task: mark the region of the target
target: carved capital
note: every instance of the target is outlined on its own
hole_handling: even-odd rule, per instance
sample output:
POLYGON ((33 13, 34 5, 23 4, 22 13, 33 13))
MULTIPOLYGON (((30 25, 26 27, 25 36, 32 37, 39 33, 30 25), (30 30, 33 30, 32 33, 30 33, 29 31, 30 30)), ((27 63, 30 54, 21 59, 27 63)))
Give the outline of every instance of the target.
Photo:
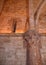
POLYGON ((40 36, 36 31, 32 30, 30 31, 25 32, 23 36, 24 40, 24 44, 25 42, 26 46, 30 46, 29 47, 33 45, 34 44, 35 45, 36 43, 39 47, 40 40, 40 36))

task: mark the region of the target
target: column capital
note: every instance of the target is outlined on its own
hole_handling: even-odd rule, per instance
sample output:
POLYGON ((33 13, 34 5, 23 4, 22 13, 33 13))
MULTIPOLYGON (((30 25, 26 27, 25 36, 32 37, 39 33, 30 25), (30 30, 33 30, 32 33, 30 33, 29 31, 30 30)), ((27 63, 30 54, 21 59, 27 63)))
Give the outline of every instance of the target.
POLYGON ((30 30, 26 32, 25 32, 23 36, 24 40, 27 45, 28 46, 32 46, 32 44, 37 44, 38 43, 39 45, 40 39, 40 34, 38 33, 34 30, 30 30))

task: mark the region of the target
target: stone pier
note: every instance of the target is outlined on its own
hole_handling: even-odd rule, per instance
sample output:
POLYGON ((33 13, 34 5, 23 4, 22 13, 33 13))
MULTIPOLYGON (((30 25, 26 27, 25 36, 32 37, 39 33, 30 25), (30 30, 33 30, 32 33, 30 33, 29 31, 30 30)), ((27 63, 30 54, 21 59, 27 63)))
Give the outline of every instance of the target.
POLYGON ((41 56, 40 50, 41 46, 40 37, 40 35, 34 31, 29 31, 25 33, 23 37, 24 37, 25 43, 27 47, 27 65, 42 65, 41 56))

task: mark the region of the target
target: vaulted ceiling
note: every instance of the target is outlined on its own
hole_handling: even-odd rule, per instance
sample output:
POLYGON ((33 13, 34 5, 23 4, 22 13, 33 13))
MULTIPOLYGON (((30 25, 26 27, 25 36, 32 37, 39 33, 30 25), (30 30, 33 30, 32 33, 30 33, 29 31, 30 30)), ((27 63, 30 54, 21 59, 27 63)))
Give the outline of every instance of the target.
POLYGON ((26 20, 27 13, 26 12, 27 10, 26 9, 27 3, 26 5, 26 0, 0 0, 0 8, 1 6, 0 13, 0 33, 11 33, 13 29, 14 25, 13 27, 14 23, 14 21, 17 22, 16 32, 20 32, 19 31, 22 33, 24 31, 26 20))
MULTIPOLYGON (((12 33, 14 31, 14 29, 17 29, 15 30, 15 33, 24 33, 25 31, 28 30, 29 26, 28 26, 28 23, 25 22, 29 22, 28 19, 29 18, 28 11, 29 8, 28 7, 29 7, 29 3, 28 3, 29 0, 0 0, 0 33, 12 33)), ((40 8, 40 14, 38 9, 38 12, 39 14, 37 14, 38 16, 36 16, 36 21, 38 23, 38 26, 37 27, 39 32, 42 33, 42 32, 45 33, 46 32, 46 3, 44 3, 44 5, 42 5, 42 7, 40 8), (41 32, 41 31, 43 31, 41 32)), ((41 7, 39 6, 40 4, 43 0, 32 0, 33 7, 32 8, 33 8, 33 16, 35 14, 35 12, 37 12, 38 7, 41 7)), ((46 1, 45 2, 46 2, 46 1)), ((34 21, 35 22, 35 21, 34 21)), ((33 24, 34 24, 34 23, 33 24)), ((32 25, 32 24, 31 25, 32 25)))

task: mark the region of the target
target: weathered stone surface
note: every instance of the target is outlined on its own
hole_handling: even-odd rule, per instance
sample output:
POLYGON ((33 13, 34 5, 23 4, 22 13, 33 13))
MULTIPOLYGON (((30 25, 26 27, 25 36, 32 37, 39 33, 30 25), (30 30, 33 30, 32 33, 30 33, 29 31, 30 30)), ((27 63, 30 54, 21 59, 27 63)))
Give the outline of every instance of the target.
POLYGON ((39 4, 43 1, 41 0, 32 0, 33 6, 33 10, 34 10, 33 12, 34 14, 39 6, 39 4))
POLYGON ((40 41, 40 37, 38 33, 34 31, 31 30, 31 31, 26 32, 24 36, 24 39, 27 44, 27 65, 42 65, 42 63, 40 51, 41 42, 40 41))
POLYGON ((46 3, 45 3, 41 10, 41 12, 39 16, 39 21, 38 19, 39 23, 38 21, 39 24, 38 26, 39 28, 39 33, 41 30, 41 33, 46 33, 46 3))
POLYGON ((41 45, 42 43, 41 53, 43 65, 46 65, 46 36, 41 36, 41 45))
POLYGON ((1 15, 4 3, 4 0, 0 0, 0 15, 1 15))
POLYGON ((2 7, 4 7, 1 14, 0 19, 0 33, 11 33, 12 31, 13 25, 12 27, 14 18, 16 23, 17 21, 16 33, 18 32, 18 34, 21 30, 21 33, 25 31, 25 25, 27 18, 27 10, 26 6, 27 8, 27 4, 26 0, 21 1, 23 0, 7 0, 4 2, 4 6, 2 7), (24 23, 23 24, 23 22, 24 22, 24 23), (4 23, 5 23, 5 24, 4 25, 4 23))
MULTIPOLYGON (((46 0, 27 0, 29 1, 25 0, 7 0, 3 1, 5 0, 0 0, 0 15, 1 13, 0 18, 0 33, 12 33, 14 27, 13 23, 14 24, 15 21, 17 24, 15 33, 23 33, 28 29, 29 29, 28 25, 30 25, 30 30, 35 28, 36 31, 36 28, 38 32, 41 33, 46 33, 46 0), (37 13, 35 14, 37 14, 34 18, 34 13, 37 11, 37 13), (41 6, 38 5, 42 2, 43 2, 41 6), (34 19, 35 18, 36 18, 35 22, 34 19), (27 8, 28 7, 30 8, 27 8), (27 22, 29 23, 26 23, 27 22)), ((27 42, 24 43, 23 41, 21 37, 6 37, 2 36, 2 38, 0 35, 0 65, 15 65, 13 64, 20 65, 24 65, 22 64, 26 65, 26 58, 25 60, 26 56, 26 51, 25 48, 28 48, 24 46, 27 46, 27 45, 27 44, 31 42, 31 44, 28 45, 29 46, 27 47, 31 47, 29 51, 29 48, 27 51, 29 52, 30 50, 30 55, 29 56, 32 58, 33 58, 33 62, 35 65, 36 65, 37 60, 39 60, 39 57, 36 61, 35 59, 35 63, 34 60, 35 56, 34 56, 37 50, 38 53, 38 49, 35 48, 39 48, 37 44, 35 47, 35 43, 33 46, 31 46, 32 44, 31 40, 32 42, 33 41, 37 42, 34 40, 36 40, 34 35, 32 34, 34 33, 31 33, 33 37, 32 36, 32 41, 30 37, 31 36, 27 34, 26 36, 28 37, 26 40, 27 42), (23 42, 24 44, 23 46, 23 42), (32 51, 33 50, 35 51, 32 51)), ((45 42, 46 38, 46 36, 44 39, 44 36, 41 40, 42 47, 41 52, 42 59, 43 63, 43 65, 46 65, 46 40, 45 42)), ((30 59, 31 61, 28 62, 32 62, 32 61, 32 59, 30 59)), ((27 54, 28 56, 28 52, 27 54)), ((37 38, 37 35, 36 37, 37 38)))
POLYGON ((26 48, 23 47, 23 42, 22 37, 9 37, 3 36, 1 37, 0 35, 0 65, 26 65, 26 48))
POLYGON ((46 19, 46 0, 40 0, 41 2, 36 10, 34 18, 35 20, 35 26, 38 32, 41 33, 46 33, 46 21, 45 23, 46 19))

